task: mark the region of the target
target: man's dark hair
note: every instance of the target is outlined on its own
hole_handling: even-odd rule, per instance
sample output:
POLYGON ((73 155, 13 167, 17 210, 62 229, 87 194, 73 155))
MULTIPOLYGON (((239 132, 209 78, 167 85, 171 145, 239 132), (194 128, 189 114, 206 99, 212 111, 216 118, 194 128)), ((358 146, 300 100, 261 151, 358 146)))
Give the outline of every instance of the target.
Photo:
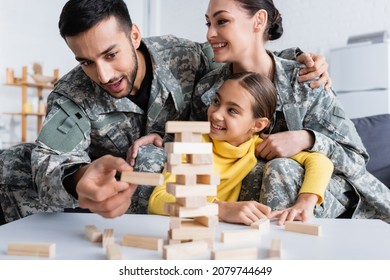
POLYGON ((64 39, 68 36, 74 36, 87 30, 88 30, 103 20, 107 19, 112 16, 116 18, 120 27, 126 32, 131 29, 132 23, 131 18, 125 2, 122 0, 69 0, 65 5, 62 10, 59 21, 59 26, 60 34, 64 39))

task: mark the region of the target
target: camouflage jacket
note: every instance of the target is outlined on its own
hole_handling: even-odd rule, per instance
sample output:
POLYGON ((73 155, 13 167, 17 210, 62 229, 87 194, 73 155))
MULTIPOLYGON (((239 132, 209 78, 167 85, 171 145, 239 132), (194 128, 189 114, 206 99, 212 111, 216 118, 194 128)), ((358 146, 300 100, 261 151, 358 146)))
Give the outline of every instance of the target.
POLYGON ((126 152, 135 140, 146 134, 154 132, 164 136, 166 120, 188 120, 192 94, 195 84, 209 71, 213 64, 206 54, 208 45, 196 43, 171 36, 144 38, 143 40, 151 56, 153 76, 148 112, 144 112, 134 103, 127 98, 117 99, 113 98, 84 74, 83 70, 78 66, 60 79, 48 98, 48 112, 41 131, 37 140, 37 145, 32 154, 32 169, 34 181, 37 187, 39 196, 43 203, 60 207, 77 207, 77 202, 65 189, 62 184, 63 179, 76 171, 82 166, 104 155, 109 154, 125 158, 126 152))
MULTIPOLYGON (((278 99, 277 110, 272 121, 270 134, 288 130, 299 130, 304 129, 312 132, 316 140, 311 150, 325 154, 334 163, 334 175, 340 180, 347 180, 355 189, 359 197, 359 201, 353 217, 358 218, 378 218, 390 221, 390 190, 366 170, 366 164, 369 160, 369 156, 352 122, 347 118, 341 105, 333 92, 329 92, 321 88, 311 89, 308 82, 300 84, 297 79, 301 65, 294 61, 284 59, 273 56, 275 63, 275 70, 274 83, 278 92, 278 99)), ((203 120, 207 118, 206 111, 208 106, 212 101, 216 91, 231 72, 231 65, 226 65, 221 68, 214 70, 201 79, 195 90, 190 119, 195 120, 203 120)))

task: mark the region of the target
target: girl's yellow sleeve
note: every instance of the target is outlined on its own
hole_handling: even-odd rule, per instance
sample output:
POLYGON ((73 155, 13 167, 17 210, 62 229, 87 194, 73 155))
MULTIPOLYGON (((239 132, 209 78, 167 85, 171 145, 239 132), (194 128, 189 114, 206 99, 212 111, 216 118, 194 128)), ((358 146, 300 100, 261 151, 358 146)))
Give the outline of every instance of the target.
POLYGON ((314 152, 307 152, 303 151, 291 157, 293 159, 302 164, 305 169, 304 178, 302 185, 300 189, 299 194, 306 193, 316 194, 319 198, 317 204, 321 204, 323 201, 326 188, 328 185, 333 172, 334 167, 332 161, 324 155, 320 153, 314 152))

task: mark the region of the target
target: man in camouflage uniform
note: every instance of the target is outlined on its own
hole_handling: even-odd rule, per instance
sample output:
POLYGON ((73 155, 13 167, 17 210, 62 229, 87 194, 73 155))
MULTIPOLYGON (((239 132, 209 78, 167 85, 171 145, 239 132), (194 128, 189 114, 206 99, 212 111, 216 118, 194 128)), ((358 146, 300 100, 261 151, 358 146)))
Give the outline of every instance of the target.
MULTIPOLYGON (((144 135, 153 132, 165 137, 165 124, 167 120, 181 120, 188 119, 192 93, 195 84, 212 66, 204 52, 203 48, 208 46, 170 36, 156 37, 141 40, 141 35, 137 27, 132 25, 125 3, 121 1, 110 1, 72 0, 67 3, 62 12, 59 25, 61 34, 74 53, 81 64, 59 80, 48 99, 48 113, 37 141, 37 147, 30 145, 17 146, 5 152, 1 185, 2 199, 1 204, 7 221, 14 220, 32 213, 46 211, 59 211, 65 208, 75 208, 83 201, 83 207, 108 217, 120 214, 113 204, 119 200, 123 200, 122 214, 129 207, 131 194, 120 189, 114 190, 111 183, 95 185, 107 192, 98 197, 81 189, 86 185, 75 187, 81 176, 76 174, 82 170, 92 176, 98 171, 108 175, 100 180, 111 180, 124 163, 102 156, 107 155, 126 159, 126 152, 135 140, 144 135), (82 21, 86 12, 95 21, 89 25, 82 21), (94 49, 82 40, 85 34, 96 45, 94 49), (31 160, 32 176, 28 165, 30 153, 33 148, 31 160), (17 158, 22 168, 18 168, 19 164, 10 158, 17 158)), ((153 147, 143 147, 139 153, 136 169, 161 173, 165 156, 162 149, 154 149, 153 153, 147 150, 153 147)), ((140 188, 134 198, 147 202, 150 188, 140 188)), ((133 201, 131 209, 137 209, 137 201, 133 201)))
MULTIPOLYGON (((286 60, 273 56, 275 63, 275 71, 274 82, 278 92, 278 100, 277 109, 270 130, 271 136, 282 132, 279 137, 289 137, 288 131, 309 131, 313 138, 315 144, 308 150, 325 154, 334 163, 334 173, 325 194, 324 203, 315 207, 315 217, 333 218, 337 217, 374 218, 390 221, 390 190, 366 170, 366 164, 369 157, 353 124, 349 119, 345 117, 344 111, 333 93, 326 91, 322 88, 311 89, 307 83, 301 83, 297 81, 299 71, 301 67, 297 62, 286 60)), ((267 205, 273 210, 278 210, 290 207, 295 203, 303 179, 304 171, 300 165, 289 158, 278 157, 269 161, 260 159, 255 169, 247 176, 243 182, 239 201, 246 201, 254 200, 267 205)), ((214 70, 201 79, 195 90, 193 108, 191 114, 191 120, 203 120, 207 119, 206 110, 213 100, 217 90, 231 73, 231 65, 227 64, 221 68, 214 70)))
MULTIPOLYGON (((170 36, 154 37, 141 40, 139 29, 132 24, 126 5, 122 0, 71 0, 64 6, 59 24, 61 34, 81 64, 58 81, 48 100, 48 112, 36 144, 25 144, 13 146, 1 155, 0 168, 0 203, 7 223, 34 213, 60 211, 66 208, 82 207, 106 217, 116 217, 126 212, 137 213, 146 213, 148 200, 153 187, 141 186, 136 189, 118 181, 116 173, 132 169, 125 161, 127 151, 136 139, 150 133, 159 133, 165 141, 172 140, 165 132, 165 123, 169 120, 188 120, 193 88, 200 78, 217 66, 207 58, 212 51, 207 44, 201 44, 170 36)), ((162 148, 147 146, 140 148, 134 170, 152 172, 161 172, 165 161, 165 154, 162 148)))

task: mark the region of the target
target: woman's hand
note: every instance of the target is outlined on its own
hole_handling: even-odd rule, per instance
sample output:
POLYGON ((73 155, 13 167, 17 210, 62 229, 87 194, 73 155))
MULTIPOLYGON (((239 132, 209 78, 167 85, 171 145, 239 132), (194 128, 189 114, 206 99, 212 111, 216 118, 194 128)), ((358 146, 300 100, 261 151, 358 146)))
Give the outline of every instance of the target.
POLYGON ((132 146, 128 149, 126 161, 133 167, 134 167, 136 158, 138 153, 138 149, 142 146, 152 144, 158 147, 162 147, 163 141, 160 135, 155 133, 154 133, 141 137, 134 142, 132 146))
POLYGON ((329 66, 324 56, 312 53, 302 53, 297 57, 297 61, 307 66, 300 70, 300 75, 298 79, 299 82, 303 82, 312 80, 318 77, 319 79, 314 81, 310 83, 310 88, 315 88, 319 87, 324 84, 325 89, 327 90, 332 86, 332 81, 327 70, 329 66))

